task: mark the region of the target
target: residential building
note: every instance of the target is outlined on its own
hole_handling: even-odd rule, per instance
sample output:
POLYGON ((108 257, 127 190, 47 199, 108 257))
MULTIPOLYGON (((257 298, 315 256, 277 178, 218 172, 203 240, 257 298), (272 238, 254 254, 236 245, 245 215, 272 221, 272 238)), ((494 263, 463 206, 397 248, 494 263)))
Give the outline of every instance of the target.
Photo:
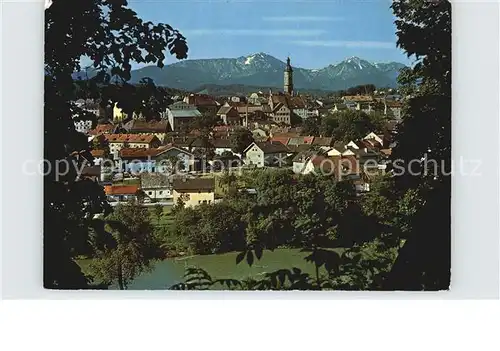
POLYGON ((123 169, 129 172, 138 173, 146 171, 168 174, 175 172, 184 172, 196 170, 196 160, 193 154, 187 151, 170 145, 157 148, 144 149, 140 148, 130 149, 132 148, 122 149, 119 152, 119 156, 123 163, 123 169))
POLYGON ((314 137, 314 139, 312 143, 313 146, 317 146, 323 150, 326 151, 330 150, 330 149, 334 142, 332 137, 314 137))
POLYGON ((160 140, 154 135, 148 134, 104 134, 105 137, 109 145, 110 151, 111 154, 116 155, 120 149, 125 148, 158 148, 161 144, 160 140))
POLYGON ((314 153, 308 150, 304 151, 302 151, 297 153, 297 154, 292 160, 292 169, 294 173, 298 174, 302 174, 306 167, 306 165, 309 160, 314 153))
POLYGON ((345 148, 346 147, 337 145, 338 146, 334 146, 327 151, 327 156, 330 157, 340 157, 345 150, 345 148))
POLYGON ((389 115, 392 119, 400 121, 402 118, 402 108, 403 104, 401 102, 397 101, 385 101, 384 104, 384 115, 389 115))
POLYGON ((171 130, 174 131, 181 129, 181 126, 186 126, 193 123, 196 119, 202 116, 202 114, 195 105, 188 103, 184 101, 179 101, 170 105, 162 115, 162 119, 167 119, 171 130))
POLYGON ((193 207, 202 204, 212 204, 215 200, 215 178, 182 178, 173 180, 173 200, 176 205, 180 198, 183 202, 185 207, 193 207))
POLYGON ((141 188, 144 192, 151 200, 162 201, 171 201, 173 198, 173 193, 171 184, 167 175, 159 173, 144 173, 140 175, 141 188))
POLYGON ((227 103, 220 107, 220 108, 217 112, 217 116, 222 119, 223 123, 227 125, 240 125, 241 123, 240 115, 235 107, 232 106, 227 103))
POLYGON ((260 92, 255 92, 250 95, 248 99, 248 102, 255 105, 259 105, 266 104, 267 102, 267 98, 263 92, 259 91, 260 92))
POLYGON ((378 135, 375 133, 374 132, 370 132, 362 139, 366 140, 373 139, 375 140, 383 146, 384 144, 384 136, 382 135, 378 135))
POLYGON ((214 147, 214 151, 216 155, 221 155, 225 152, 232 152, 232 144, 230 139, 228 138, 216 138, 212 140, 212 144, 214 147))
POLYGON ((94 165, 98 166, 101 165, 101 164, 106 157, 105 150, 91 150, 91 154, 94 160, 94 165))
POLYGON ((112 124, 98 124, 96 127, 88 132, 89 135, 111 134, 115 133, 115 131, 117 128, 117 126, 112 124))
POLYGON ((215 115, 219 109, 220 105, 215 99, 207 95, 199 94, 190 94, 185 97, 183 101, 188 104, 194 105, 199 112, 204 113, 211 115, 215 115))
POLYGON ((291 123, 292 113, 293 113, 291 109, 283 103, 277 103, 271 113, 273 121, 276 123, 281 124, 285 124, 290 125, 291 123))
POLYGON ((128 133, 133 134, 150 134, 154 135, 163 143, 166 134, 169 130, 169 126, 168 121, 164 120, 158 121, 149 121, 149 122, 137 120, 131 120, 123 125, 123 127, 128 133))
POLYGON ((174 166, 174 169, 177 173, 182 172, 195 171, 199 169, 199 165, 194 155, 186 150, 175 146, 170 145, 159 148, 159 152, 152 157, 155 163, 155 171, 161 173, 172 173, 172 166, 174 166), (172 165, 175 160, 176 164, 172 165))
POLYGON ((118 201, 118 202, 134 200, 136 199, 136 194, 139 189, 139 185, 106 185, 104 187, 105 193, 107 197, 109 202, 114 202, 118 201))
MULTIPOLYGON (((332 176, 336 174, 335 167, 338 162, 338 158, 331 158, 323 156, 317 155, 313 155, 302 161, 303 165, 302 170, 297 173, 305 175, 311 173, 319 175, 332 176)), ((298 172, 299 167, 295 168, 298 172)))
POLYGON ((250 145, 245 149, 243 153, 245 156, 245 164, 249 165, 253 165, 257 167, 268 167, 275 166, 279 167, 287 165, 287 158, 290 151, 285 145, 280 142, 275 142, 255 142, 250 145))

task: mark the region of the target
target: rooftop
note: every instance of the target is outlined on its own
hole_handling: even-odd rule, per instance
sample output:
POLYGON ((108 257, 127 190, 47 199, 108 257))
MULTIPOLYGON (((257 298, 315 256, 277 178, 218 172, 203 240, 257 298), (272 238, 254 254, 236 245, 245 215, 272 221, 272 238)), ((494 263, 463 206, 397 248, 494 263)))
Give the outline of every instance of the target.
POLYGON ((183 178, 181 179, 175 179, 173 183, 173 188, 177 191, 196 191, 213 192, 215 188, 215 178, 193 178, 191 179, 183 178))

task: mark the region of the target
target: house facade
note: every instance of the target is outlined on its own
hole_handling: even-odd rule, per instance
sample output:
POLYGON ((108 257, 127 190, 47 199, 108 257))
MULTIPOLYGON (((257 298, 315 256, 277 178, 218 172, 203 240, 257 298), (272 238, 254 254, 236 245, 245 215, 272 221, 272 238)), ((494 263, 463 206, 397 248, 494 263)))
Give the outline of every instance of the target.
POLYGON ((184 125, 188 125, 194 122, 198 118, 202 116, 202 114, 194 104, 191 104, 184 101, 179 101, 170 105, 166 110, 161 116, 162 118, 167 120, 172 131, 178 131, 184 125))
POLYGON ((157 148, 161 145, 161 141, 155 136, 150 134, 104 134, 104 136, 109 145, 110 153, 116 156, 122 148, 157 148))
POLYGON ((280 142, 254 142, 245 149, 243 153, 245 156, 245 164, 257 167, 259 168, 264 167, 281 167, 286 165, 286 160, 290 151, 285 145, 280 142))
POLYGON ((184 178, 182 179, 175 179, 173 183, 173 200, 176 205, 180 198, 183 202, 185 207, 192 207, 204 204, 213 204, 215 200, 215 178, 194 178, 190 179, 184 178))
POLYGON ((207 95, 199 94, 191 94, 184 97, 183 101, 187 104, 194 105, 197 110, 201 113, 207 113, 205 114, 215 115, 219 109, 220 105, 216 100, 211 97, 207 95))
POLYGON ((155 171, 161 173, 172 173, 172 166, 174 166, 177 172, 183 172, 192 171, 196 170, 195 156, 191 153, 183 149, 174 146, 170 146, 165 148, 160 148, 160 150, 153 158, 155 165, 155 171), (172 165, 172 161, 176 161, 176 165, 172 165))
POLYGON ((240 125, 241 123, 240 115, 235 107, 231 106, 226 102, 217 112, 217 116, 222 120, 224 124, 229 125, 240 125))
POLYGON ((141 188, 144 192, 147 197, 154 201, 171 201, 173 198, 173 194, 172 187, 170 183, 167 175, 159 173, 143 173, 140 178, 141 184, 141 188))
POLYGON ((106 185, 104 187, 105 193, 107 197, 109 202, 121 202, 128 201, 136 199, 136 194, 139 189, 139 185, 106 185))

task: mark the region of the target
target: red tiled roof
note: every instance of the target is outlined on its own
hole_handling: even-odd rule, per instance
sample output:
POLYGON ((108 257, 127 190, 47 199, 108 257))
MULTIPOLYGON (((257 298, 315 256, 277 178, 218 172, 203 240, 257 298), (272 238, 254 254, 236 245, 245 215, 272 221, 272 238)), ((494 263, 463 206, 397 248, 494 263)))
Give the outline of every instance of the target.
POLYGON ((131 132, 141 132, 162 133, 166 133, 168 126, 168 121, 163 120, 161 121, 150 121, 150 122, 135 120, 133 120, 125 124, 126 129, 131 132))
POLYGON ((139 189, 139 185, 109 185, 104 187, 104 188, 106 195, 132 195, 136 193, 139 189))
POLYGON ((110 133, 112 132, 115 126, 111 124, 98 124, 95 129, 90 130, 89 133, 91 135, 96 135, 110 133))
POLYGON ((105 151, 106 150, 91 150, 91 155, 94 157, 104 157, 105 151))
POLYGON ((188 98, 190 104, 194 104, 196 106, 216 106, 217 104, 214 98, 210 96, 201 94, 191 94, 188 98))
POLYGON ((151 134, 106 134, 105 136, 107 141, 110 142, 118 142, 122 143, 126 142, 131 143, 148 143, 148 144, 154 141, 155 139, 158 140, 158 139, 155 135, 151 134))
POLYGON ((287 145, 290 139, 289 137, 280 137, 274 136, 269 140, 272 142, 279 142, 285 145, 287 145))
POLYGON ((271 134, 273 135, 271 136, 279 138, 281 137, 286 138, 292 138, 299 137, 299 134, 295 132, 284 132, 282 133, 276 132, 271 134))
POLYGON ((153 157, 160 153, 160 152, 164 151, 164 149, 158 148, 123 148, 119 150, 119 156, 123 158, 146 158, 149 156, 153 157))
POLYGON ((313 144, 314 138, 316 137, 312 136, 307 136, 305 137, 304 138, 304 144, 313 144))
POLYGON ((314 155, 316 156, 312 156, 310 160, 314 167, 319 168, 320 168, 322 172, 331 173, 332 169, 336 170, 336 163, 334 159, 322 156, 314 155))
POLYGON ((387 107, 392 108, 400 108, 404 105, 401 102, 397 101, 386 101, 386 103, 387 107))

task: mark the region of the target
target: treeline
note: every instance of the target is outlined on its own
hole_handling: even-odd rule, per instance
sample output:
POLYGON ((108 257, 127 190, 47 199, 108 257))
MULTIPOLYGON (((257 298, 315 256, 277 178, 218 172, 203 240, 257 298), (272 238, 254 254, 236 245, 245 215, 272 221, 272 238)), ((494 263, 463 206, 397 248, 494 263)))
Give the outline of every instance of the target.
POLYGON ((347 110, 330 114, 325 117, 312 117, 305 120, 302 125, 302 135, 311 135, 328 137, 332 137, 337 141, 348 142, 352 140, 358 140, 364 137, 370 132, 374 132, 378 133, 383 131, 386 121, 386 117, 379 111, 368 114, 362 111, 355 111, 347 110))
MULTIPOLYGON (((420 205, 418 194, 405 194, 399 198, 394 191, 391 178, 382 177, 376 181, 372 192, 363 197, 357 197, 352 183, 348 181, 334 182, 328 177, 311 175, 297 176, 286 170, 257 171, 245 177, 245 181, 258 191, 255 197, 237 192, 235 186, 222 201, 213 205, 201 205, 194 208, 184 208, 179 203, 172 212, 173 221, 170 229, 163 234, 164 246, 173 252, 182 251, 191 254, 209 254, 239 251, 237 263, 244 260, 251 265, 263 255, 265 250, 273 250, 277 248, 299 248, 311 254, 305 259, 318 267, 316 276, 309 276, 310 284, 306 288, 363 289, 383 289, 385 280, 395 258, 397 251, 404 241, 404 233, 410 230, 409 219, 418 209, 420 205), (324 268, 327 273, 319 275, 319 267, 324 268), (353 259, 358 263, 352 266, 353 259)), ((190 286, 187 278, 185 284, 175 287, 197 289, 201 286, 190 286)), ((206 276, 206 272, 189 270, 188 274, 202 274, 206 276)), ((253 286, 245 285, 247 289, 253 286)))

